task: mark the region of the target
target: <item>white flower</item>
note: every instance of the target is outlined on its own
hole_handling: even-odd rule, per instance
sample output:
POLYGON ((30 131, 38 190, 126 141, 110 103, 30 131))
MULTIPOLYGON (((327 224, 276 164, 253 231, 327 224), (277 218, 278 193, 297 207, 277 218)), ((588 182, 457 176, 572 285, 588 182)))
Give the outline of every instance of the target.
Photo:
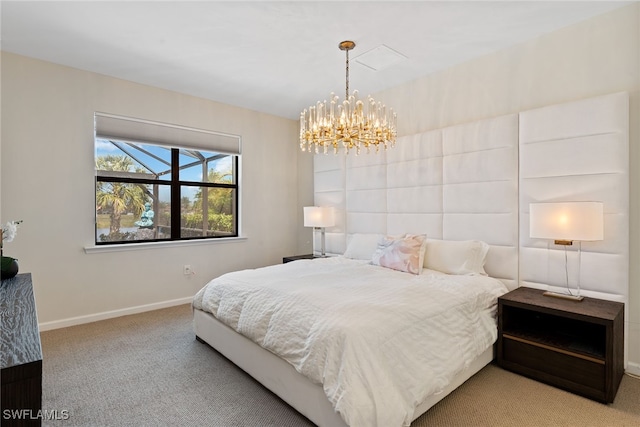
POLYGON ((7 224, 2 227, 2 239, 3 241, 12 242, 15 237, 16 237, 17 233, 18 225, 23 221, 19 220, 21 221, 10 221, 6 223, 7 224))

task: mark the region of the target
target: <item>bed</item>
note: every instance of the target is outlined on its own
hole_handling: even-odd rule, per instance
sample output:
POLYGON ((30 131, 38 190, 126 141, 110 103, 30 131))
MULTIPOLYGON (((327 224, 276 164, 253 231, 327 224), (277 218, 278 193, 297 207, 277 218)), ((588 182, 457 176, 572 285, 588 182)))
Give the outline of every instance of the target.
MULTIPOLYGON (((374 252, 373 261, 342 256, 300 261, 225 274, 213 280, 197 293, 193 302, 196 337, 217 349, 319 426, 384 427, 407 425, 460 384, 492 360, 497 331, 495 315, 497 297, 508 291, 502 281, 483 275, 484 253, 478 273, 465 269, 462 274, 448 274, 432 269, 411 268, 394 258, 376 261, 374 252)), ((425 258, 426 241, 419 256, 425 258)), ((396 243, 408 238, 386 240, 396 243)), ((468 243, 482 247, 481 241, 468 243)), ((430 245, 442 244, 431 240, 430 245)), ((432 249, 433 261, 438 262, 432 249)))

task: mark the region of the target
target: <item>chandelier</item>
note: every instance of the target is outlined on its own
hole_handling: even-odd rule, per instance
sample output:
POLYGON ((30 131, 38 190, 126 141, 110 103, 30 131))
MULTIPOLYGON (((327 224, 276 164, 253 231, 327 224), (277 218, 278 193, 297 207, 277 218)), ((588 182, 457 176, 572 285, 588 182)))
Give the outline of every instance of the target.
POLYGON ((339 44, 340 50, 346 51, 346 81, 345 98, 343 102, 339 103, 339 97, 332 93, 329 101, 317 102, 316 106, 309 106, 309 112, 305 109, 300 115, 300 147, 302 151, 313 151, 326 154, 331 145, 336 155, 341 145, 347 153, 354 148, 358 155, 363 147, 369 152, 373 145, 377 153, 382 145, 386 150, 389 145, 394 147, 397 133, 397 118, 395 112, 380 102, 376 102, 370 95, 365 103, 359 99, 357 90, 349 95, 349 53, 355 46, 354 41, 344 41, 339 44))

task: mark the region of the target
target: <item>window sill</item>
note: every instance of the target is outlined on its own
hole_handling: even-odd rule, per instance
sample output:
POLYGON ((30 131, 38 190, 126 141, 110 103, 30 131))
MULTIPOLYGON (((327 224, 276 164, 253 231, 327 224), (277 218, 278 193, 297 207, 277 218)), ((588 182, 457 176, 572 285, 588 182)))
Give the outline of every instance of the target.
POLYGON ((230 243, 247 240, 247 237, 224 237, 226 238, 208 239, 200 239, 180 241, 150 242, 124 244, 102 245, 88 246, 84 248, 85 253, 89 254, 111 252, 117 252, 141 250, 154 249, 161 249, 171 247, 173 247, 219 244, 224 243, 230 243))

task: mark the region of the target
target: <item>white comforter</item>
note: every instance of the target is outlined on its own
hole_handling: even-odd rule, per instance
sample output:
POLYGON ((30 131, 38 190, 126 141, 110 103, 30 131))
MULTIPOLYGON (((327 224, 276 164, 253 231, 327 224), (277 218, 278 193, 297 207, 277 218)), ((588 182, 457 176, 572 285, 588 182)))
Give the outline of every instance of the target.
POLYGON ((427 270, 418 276, 339 257, 298 261, 256 269, 228 273, 213 280, 197 293, 193 302, 194 307, 211 313, 221 321, 292 364, 296 370, 322 386, 329 400, 350 427, 409 426, 416 406, 429 396, 441 392, 451 379, 496 340, 495 306, 497 297, 508 290, 499 280, 480 276, 451 276, 427 270))

